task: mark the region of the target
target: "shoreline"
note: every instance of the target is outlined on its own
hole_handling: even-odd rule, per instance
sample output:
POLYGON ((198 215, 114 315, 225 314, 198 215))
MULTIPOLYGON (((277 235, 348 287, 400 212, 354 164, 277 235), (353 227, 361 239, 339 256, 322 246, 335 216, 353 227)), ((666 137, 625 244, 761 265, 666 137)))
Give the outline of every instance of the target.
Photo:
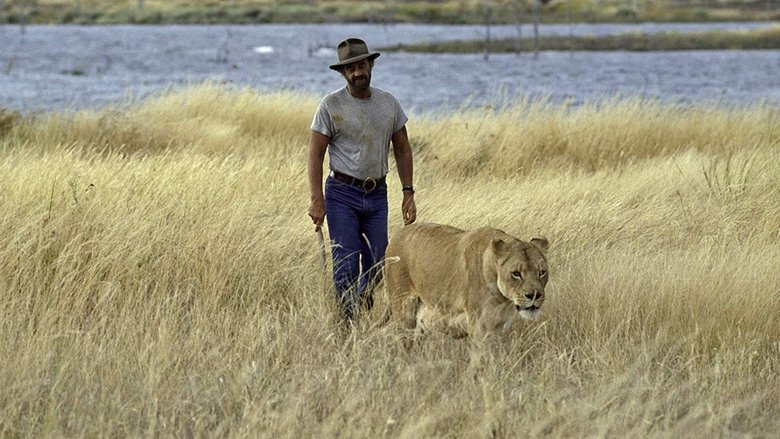
POLYGON ((653 34, 632 32, 601 36, 546 36, 540 37, 537 44, 533 38, 505 38, 489 40, 467 40, 429 43, 403 44, 379 48, 385 51, 401 51, 423 53, 455 53, 459 54, 480 53, 506 53, 540 51, 671 51, 698 50, 771 50, 780 49, 780 25, 771 27, 745 31, 663 32, 653 34))
MULTIPOLYGON (((167 2, 148 0, 140 8, 135 1, 117 2, 92 2, 70 6, 44 1, 28 2, 23 9, 16 2, 0 4, 0 24, 72 24, 87 25, 110 24, 262 24, 322 23, 431 24, 531 24, 534 14, 533 7, 526 5, 523 9, 515 6, 447 1, 385 2, 381 3, 363 2, 359 4, 337 1, 316 1, 307 3, 281 2, 270 4, 254 1, 233 2, 220 5, 167 2)), ((757 8, 755 3, 737 3, 727 7, 704 7, 694 4, 672 5, 647 5, 636 9, 620 4, 603 6, 586 2, 575 7, 553 2, 539 9, 539 22, 544 24, 589 23, 601 23, 738 22, 750 21, 769 22, 780 21, 780 9, 757 8)))

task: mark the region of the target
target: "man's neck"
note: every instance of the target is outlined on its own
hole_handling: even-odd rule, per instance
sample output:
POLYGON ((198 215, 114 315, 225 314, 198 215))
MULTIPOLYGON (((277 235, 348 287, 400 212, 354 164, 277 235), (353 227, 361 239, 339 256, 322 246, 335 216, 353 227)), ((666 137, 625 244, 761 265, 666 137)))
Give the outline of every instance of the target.
POLYGON ((361 91, 357 91, 354 89, 349 85, 347 85, 347 89, 350 95, 358 99, 367 99, 371 97, 371 88, 369 87, 366 89, 361 91))

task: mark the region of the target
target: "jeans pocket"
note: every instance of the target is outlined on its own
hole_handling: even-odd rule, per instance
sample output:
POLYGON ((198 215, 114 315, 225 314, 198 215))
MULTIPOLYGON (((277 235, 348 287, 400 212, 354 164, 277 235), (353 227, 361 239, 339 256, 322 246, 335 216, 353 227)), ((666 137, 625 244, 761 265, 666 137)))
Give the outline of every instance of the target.
POLYGON ((334 201, 349 202, 356 198, 355 190, 356 188, 344 182, 336 180, 329 176, 325 185, 325 196, 326 202, 329 200, 334 201))

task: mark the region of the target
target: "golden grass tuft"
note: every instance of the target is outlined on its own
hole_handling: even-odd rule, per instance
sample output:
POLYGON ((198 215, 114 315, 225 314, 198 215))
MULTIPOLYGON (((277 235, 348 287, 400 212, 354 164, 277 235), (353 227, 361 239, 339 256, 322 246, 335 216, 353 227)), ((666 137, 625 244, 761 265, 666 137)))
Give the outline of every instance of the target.
MULTIPOLYGON (((416 154, 419 219, 469 228, 491 225, 523 238, 544 233, 550 240, 551 285, 542 320, 517 324, 496 353, 478 371, 469 367, 467 344, 434 333, 407 351, 392 327, 375 327, 383 302, 349 331, 337 326, 331 289, 319 266, 316 240, 308 217, 305 169, 308 127, 317 99, 290 93, 265 94, 206 84, 98 111, 20 118, 0 141, 0 358, 0 436, 20 436, 457 437, 669 437, 770 436, 780 428, 780 271, 780 127, 777 107, 758 105, 744 108, 676 107, 655 102, 619 101, 577 108, 531 101, 497 109, 461 110, 447 116, 414 116, 408 127, 416 154)), ((400 184, 391 178, 391 236, 400 226, 400 184)))

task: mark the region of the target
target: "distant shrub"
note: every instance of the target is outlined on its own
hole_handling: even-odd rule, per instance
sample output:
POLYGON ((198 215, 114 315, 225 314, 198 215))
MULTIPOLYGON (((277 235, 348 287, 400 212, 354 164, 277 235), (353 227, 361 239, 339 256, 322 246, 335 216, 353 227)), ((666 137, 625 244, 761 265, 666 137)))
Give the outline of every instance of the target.
POLYGON ((252 22, 265 22, 269 21, 270 17, 268 10, 255 6, 244 8, 239 9, 237 13, 242 17, 252 22))
POLYGON ((703 9, 698 9, 694 10, 693 15, 695 21, 705 21, 710 18, 710 15, 708 11, 703 9))
POLYGON ((621 7, 615 12, 615 17, 624 20, 633 20, 638 18, 638 14, 633 8, 629 7, 621 7))
POLYGON ((0 108, 0 138, 4 137, 5 135, 9 133, 14 126, 18 121, 20 117, 19 113, 14 111, 10 111, 2 108, 0 108))
POLYGON ((59 15, 58 22, 64 24, 86 24, 98 22, 103 14, 102 11, 94 9, 66 9, 59 15))

